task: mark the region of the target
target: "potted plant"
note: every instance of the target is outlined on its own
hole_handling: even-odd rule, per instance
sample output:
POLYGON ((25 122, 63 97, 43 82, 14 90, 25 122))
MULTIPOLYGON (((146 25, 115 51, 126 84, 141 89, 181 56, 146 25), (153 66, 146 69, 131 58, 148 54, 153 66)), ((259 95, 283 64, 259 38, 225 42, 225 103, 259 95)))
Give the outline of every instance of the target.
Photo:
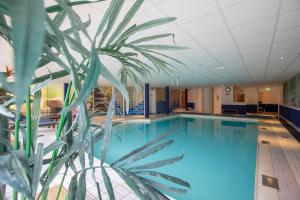
MULTIPOLYGON (((79 15, 73 8, 82 4, 101 3, 101 0, 93 1, 71 1, 55 0, 56 4, 48 7, 44 6, 43 1, 37 0, 26 0, 22 1, 12 0, 5 0, 0 2, 0 36, 10 44, 14 51, 14 80, 9 82, 5 74, 0 73, 0 81, 3 87, 15 96, 1 104, 0 115, 6 119, 13 118, 15 122, 15 130, 7 132, 15 137, 15 144, 11 145, 2 134, 0 140, 8 152, 0 155, 0 185, 10 185, 14 190, 14 200, 18 198, 19 193, 23 198, 32 199, 40 198, 46 200, 50 184, 62 169, 74 170, 74 174, 68 189, 68 199, 84 199, 86 191, 85 184, 86 172, 90 170, 95 177, 94 169, 100 168, 103 176, 106 189, 111 200, 115 198, 107 168, 115 170, 123 179, 137 196, 142 199, 168 199, 168 197, 159 190, 168 186, 160 187, 148 181, 129 169, 125 164, 128 160, 135 161, 153 154, 169 144, 161 141, 171 133, 164 134, 132 152, 130 152, 109 166, 104 165, 108 150, 108 145, 112 132, 112 118, 114 114, 114 107, 115 95, 112 96, 107 113, 104 127, 91 123, 90 118, 93 114, 88 112, 86 101, 96 86, 100 76, 107 80, 113 87, 121 93, 128 103, 127 83, 130 79, 137 87, 141 87, 141 78, 149 77, 152 71, 162 71, 169 74, 173 67, 172 63, 183 65, 180 61, 161 52, 160 50, 178 50, 185 49, 174 44, 164 45, 151 43, 157 39, 175 36, 170 33, 152 35, 133 40, 131 39, 136 33, 172 22, 177 18, 170 17, 156 19, 140 24, 129 24, 143 3, 143 0, 136 0, 119 24, 115 23, 124 4, 125 0, 112 0, 99 25, 96 35, 92 37, 87 30, 91 20, 82 21, 79 15), (38 127, 40 116, 41 89, 51 81, 67 76, 71 78, 56 132, 56 140, 50 145, 46 147, 42 143, 37 143, 38 127), (122 66, 118 78, 111 74, 109 67, 100 62, 103 55, 109 56, 118 60, 122 66), (93 163, 93 145, 98 139, 103 140, 101 148, 101 164, 96 167, 93 163), (54 63, 60 67, 61 71, 51 72, 38 77, 34 75, 37 69, 46 67, 50 63, 54 63), (20 106, 26 104, 26 130, 19 128, 20 106), (77 158, 81 164, 81 169, 76 170, 71 167, 77 158), (24 132, 24 145, 19 142, 19 132, 24 132), (85 167, 85 153, 87 153, 91 167, 85 167), (78 111, 76 117, 72 118, 71 112, 75 107, 78 111), (53 152, 50 160, 44 156, 49 152, 53 152), (68 27, 61 26, 68 19, 70 23, 68 27), (47 171, 42 171, 42 165, 47 165, 47 171), (89 42, 88 48, 83 43, 83 39, 89 42), (11 110, 10 105, 15 105, 16 110, 11 110), (76 185, 82 185, 76 192, 76 185), (40 184, 41 190, 37 191, 40 184), (92 127, 97 127, 96 131, 92 127)), ((165 179, 183 187, 180 191, 186 192, 190 186, 187 182, 175 177, 154 171, 151 175, 165 179)), ((155 168, 173 163, 182 159, 183 155, 163 160, 158 163, 147 163, 155 168)), ((101 199, 101 193, 98 191, 98 198, 101 199)), ((100 185, 95 179, 95 185, 100 185)))

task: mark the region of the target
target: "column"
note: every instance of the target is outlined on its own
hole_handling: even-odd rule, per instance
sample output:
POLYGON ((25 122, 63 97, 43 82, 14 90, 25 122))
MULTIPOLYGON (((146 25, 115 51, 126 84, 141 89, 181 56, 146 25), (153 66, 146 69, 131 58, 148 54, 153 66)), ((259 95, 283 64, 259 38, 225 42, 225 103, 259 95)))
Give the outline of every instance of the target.
POLYGON ((169 98, 169 94, 170 96, 169 91, 169 87, 168 85, 165 89, 165 95, 166 109, 166 113, 168 116, 170 111, 169 98))
POLYGON ((64 97, 65 99, 66 95, 69 83, 68 85, 68 83, 64 83, 64 97))
POLYGON ((185 89, 185 109, 188 110, 188 89, 185 89))
POLYGON ((149 83, 146 83, 144 89, 144 116, 145 118, 149 118, 150 105, 149 98, 149 83))

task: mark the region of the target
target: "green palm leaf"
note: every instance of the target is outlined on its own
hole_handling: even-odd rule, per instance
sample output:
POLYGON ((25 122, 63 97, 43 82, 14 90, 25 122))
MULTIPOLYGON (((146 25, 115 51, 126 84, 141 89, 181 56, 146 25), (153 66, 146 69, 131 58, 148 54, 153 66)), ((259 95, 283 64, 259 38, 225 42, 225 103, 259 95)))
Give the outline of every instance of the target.
POLYGON ((111 9, 108 21, 107 26, 103 34, 99 43, 99 47, 101 47, 103 43, 106 39, 108 36, 108 35, 112 29, 115 22, 117 18, 124 3, 124 0, 114 0, 116 1, 112 1, 112 11, 111 9))
POLYGON ((76 100, 69 106, 64 108, 62 112, 62 113, 70 111, 72 107, 76 107, 82 103, 90 95, 92 91, 95 87, 100 74, 101 67, 102 65, 97 54, 95 49, 93 47, 92 49, 91 59, 90 63, 91 63, 87 76, 85 80, 85 83, 77 96, 76 100))
MULTIPOLYGON (((106 1, 104 0, 96 0, 94 1, 81 1, 67 2, 67 5, 70 6, 76 6, 81 5, 94 3, 102 1, 106 1)), ((50 6, 46 8, 46 12, 51 13, 63 11, 63 8, 58 4, 56 5, 50 6)))
POLYGON ((127 13, 123 20, 122 21, 118 26, 110 38, 107 43, 107 45, 110 45, 124 30, 129 23, 133 18, 141 6, 143 4, 144 0, 136 0, 136 1, 127 13))
POLYGON ((162 34, 150 36, 138 39, 128 43, 128 45, 131 45, 140 43, 152 41, 158 39, 164 38, 172 36, 174 39, 174 34, 166 33, 167 34, 162 34))
POLYGON ((31 82, 32 77, 38 63, 38 59, 42 53, 42 49, 45 29, 44 24, 44 18, 45 14, 43 8, 43 1, 37 0, 26 0, 22 1, 12 0, 11 4, 15 5, 11 7, 12 19, 12 25, 14 28, 12 32, 12 36, 15 59, 14 60, 15 76, 16 82, 14 91, 17 95, 17 112, 19 112, 20 107, 25 96, 27 90, 31 82))
POLYGON ((120 35, 117 40, 116 43, 118 43, 124 39, 128 39, 131 36, 138 32, 155 27, 160 26, 164 24, 169 23, 176 20, 178 18, 172 17, 166 17, 168 18, 163 18, 149 21, 142 24, 130 27, 130 28, 123 32, 124 33, 120 35))

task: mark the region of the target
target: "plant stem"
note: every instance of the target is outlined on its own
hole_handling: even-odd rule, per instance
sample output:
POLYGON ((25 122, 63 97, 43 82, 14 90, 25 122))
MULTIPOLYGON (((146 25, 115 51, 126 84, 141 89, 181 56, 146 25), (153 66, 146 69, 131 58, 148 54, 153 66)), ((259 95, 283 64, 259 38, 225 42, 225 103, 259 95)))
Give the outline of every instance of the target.
POLYGON ((30 94, 30 88, 27 94, 26 101, 26 153, 28 159, 30 155, 31 145, 31 111, 30 94))
POLYGON ((65 171, 61 182, 60 185, 59 189, 57 193, 56 200, 58 200, 60 195, 63 184, 64 181, 68 170, 68 165, 65 171))
POLYGON ((19 116, 16 116, 15 122, 15 126, 14 135, 15 136, 14 147, 16 150, 19 149, 19 116))
MULTIPOLYGON (((59 141, 61 136, 62 131, 65 123, 65 119, 66 115, 64 114, 62 114, 60 119, 58 128, 56 134, 56 141, 59 141)), ((51 174, 54 166, 54 162, 57 156, 58 152, 58 151, 56 148, 52 153, 51 161, 47 172, 47 177, 51 174)), ((67 91, 64 102, 64 107, 63 105, 64 109, 69 103, 70 92, 72 87, 72 82, 70 81, 68 85, 67 91)), ((42 195, 42 199, 40 200, 45 200, 47 199, 48 189, 48 187, 42 195)))
MULTIPOLYGON (((0 200, 3 200, 1 189, 0 190, 0 200)), ((5 198, 5 197, 4 196, 4 198, 5 198)))
MULTIPOLYGON (((15 121, 15 129, 14 133, 15 139, 14 143, 14 147, 17 151, 19 148, 19 115, 17 115, 15 121)), ((18 193, 15 189, 13 192, 13 200, 18 200, 18 193)))
MULTIPOLYGON (((30 156, 31 146, 31 110, 30 93, 30 88, 28 88, 28 90, 26 98, 26 145, 25 149, 27 158, 31 157, 30 156)), ((22 196, 22 200, 24 200, 27 198, 23 197, 22 196)))

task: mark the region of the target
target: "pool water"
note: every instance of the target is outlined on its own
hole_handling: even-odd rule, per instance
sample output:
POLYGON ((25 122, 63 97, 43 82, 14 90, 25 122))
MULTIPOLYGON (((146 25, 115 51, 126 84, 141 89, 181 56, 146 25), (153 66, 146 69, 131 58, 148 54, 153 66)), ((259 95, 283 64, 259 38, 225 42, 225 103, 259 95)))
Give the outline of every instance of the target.
MULTIPOLYGON (((167 139, 173 139, 175 143, 154 155, 134 164, 137 165, 179 155, 184 152, 184 159, 174 164, 162 167, 154 170, 178 177, 189 182, 192 188, 185 194, 164 193, 178 200, 254 200, 254 193, 255 177, 258 124, 251 122, 244 122, 228 121, 224 118, 213 119, 189 117, 178 117, 176 118, 154 122, 147 124, 123 124, 114 128, 114 134, 110 142, 107 162, 111 163, 122 156, 136 148, 148 142, 152 139, 174 128, 174 133, 170 135, 167 139)), ((95 155, 99 158, 100 147, 101 143, 95 144, 95 155)), ((173 183, 168 185, 174 186, 173 183)), ((162 183, 167 183, 163 180, 162 183)))

